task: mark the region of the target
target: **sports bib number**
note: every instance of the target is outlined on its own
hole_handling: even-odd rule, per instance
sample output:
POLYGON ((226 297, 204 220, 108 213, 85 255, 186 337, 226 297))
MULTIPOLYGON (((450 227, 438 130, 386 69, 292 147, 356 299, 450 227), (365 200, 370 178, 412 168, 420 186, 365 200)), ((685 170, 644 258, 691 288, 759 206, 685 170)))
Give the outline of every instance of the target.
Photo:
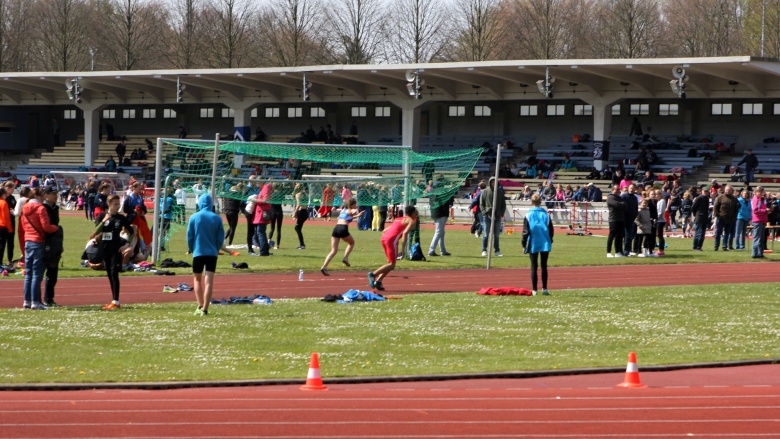
POLYGON ((106 232, 102 233, 102 240, 105 241, 111 241, 113 238, 113 233, 111 232, 106 232))

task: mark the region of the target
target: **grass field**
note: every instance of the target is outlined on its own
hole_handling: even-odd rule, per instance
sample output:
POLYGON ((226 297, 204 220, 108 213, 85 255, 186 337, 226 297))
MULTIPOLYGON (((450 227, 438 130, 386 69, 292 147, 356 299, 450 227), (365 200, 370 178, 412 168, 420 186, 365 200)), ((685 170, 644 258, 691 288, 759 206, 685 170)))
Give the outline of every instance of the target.
MULTIPOLYGON (((559 291, 548 297, 484 297, 471 293, 404 296, 402 300, 344 305, 325 303, 313 299, 279 300, 269 306, 214 306, 208 319, 192 317, 192 304, 147 304, 124 306, 121 313, 103 313, 98 306, 58 308, 45 312, 24 312, 14 309, 0 309, 0 383, 173 381, 229 379, 305 378, 310 352, 319 351, 323 376, 370 376, 488 372, 612 366, 623 366, 629 350, 638 351, 642 365, 751 359, 780 357, 780 283, 636 288, 624 288, 559 291)), ((605 237, 564 236, 563 231, 556 237, 550 262, 556 266, 640 264, 656 266, 637 269, 637 276, 663 276, 663 263, 751 261, 749 252, 692 252, 689 239, 668 239, 667 257, 654 259, 605 259, 605 237)), ((292 226, 284 224, 282 247, 269 259, 244 256, 220 258, 219 273, 230 272, 229 262, 248 261, 253 271, 317 271, 327 251, 332 223, 321 227, 310 223, 304 227, 307 249, 300 252, 292 226)), ((471 268, 484 267, 480 243, 464 225, 448 226, 447 245, 453 257, 430 258, 428 262, 402 262, 403 269, 471 268)), ((79 256, 92 226, 81 217, 63 216, 67 251, 60 277, 103 276, 101 272, 78 267, 79 256)), ((357 248, 351 259, 355 271, 373 268, 382 263, 378 232, 356 232, 357 248)), ((528 267, 528 258, 522 254, 519 233, 501 235, 503 258, 492 258, 494 267, 528 267)), ((182 232, 175 236, 165 257, 188 260, 182 232)), ((422 230, 422 243, 431 242, 432 230, 422 230)), ((246 226, 241 223, 238 234, 242 237, 246 226)))
MULTIPOLYGON (((557 229, 549 265, 564 266, 696 263, 752 261, 749 250, 738 252, 713 252, 707 247, 704 252, 691 251, 691 239, 667 238, 668 249, 665 258, 640 258, 606 259, 606 236, 566 236, 566 229, 557 229)), ((282 226, 282 242, 279 250, 272 250, 275 256, 264 258, 248 256, 245 249, 240 249, 241 255, 237 257, 225 256, 219 259, 218 272, 232 272, 230 262, 247 262, 250 267, 249 272, 297 272, 301 267, 307 272, 317 272, 330 248, 330 236, 334 222, 325 223, 320 220, 309 220, 303 228, 306 250, 296 250, 298 242, 292 223, 282 226)), ((448 257, 428 258, 428 262, 405 262, 399 265, 399 269, 481 268, 486 266, 486 258, 481 257, 481 240, 468 233, 469 227, 463 224, 447 225, 446 239, 447 249, 454 256, 448 257)), ((93 226, 82 215, 65 214, 61 222, 65 231, 65 252, 59 277, 103 277, 104 273, 79 267, 80 257, 93 226)), ((356 247, 350 259, 353 270, 363 271, 375 268, 384 263, 384 255, 381 246, 379 232, 357 231, 355 226, 350 229, 356 241, 356 247)), ((509 235, 508 230, 500 236, 501 250, 504 256, 500 258, 492 258, 490 266, 498 268, 530 267, 528 256, 522 254, 520 227, 515 228, 516 233, 509 235)), ((185 232, 183 228, 175 233, 162 257, 188 261, 192 257, 186 254, 185 232)), ((423 228, 421 242, 426 253, 434 230, 423 228)), ((245 244, 246 225, 242 220, 238 227, 238 236, 234 244, 245 244)), ((343 268, 339 261, 346 245, 342 242, 334 263, 343 268)), ((182 274, 190 273, 189 269, 170 269, 182 274)), ((125 273, 129 276, 145 274, 125 273)))

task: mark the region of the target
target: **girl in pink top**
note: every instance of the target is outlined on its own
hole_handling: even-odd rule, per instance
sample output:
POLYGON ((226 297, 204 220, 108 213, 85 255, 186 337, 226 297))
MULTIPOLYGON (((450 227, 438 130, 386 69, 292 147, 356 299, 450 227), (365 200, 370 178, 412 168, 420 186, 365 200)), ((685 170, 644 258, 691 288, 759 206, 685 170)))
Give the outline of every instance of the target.
POLYGON ((385 229, 380 240, 385 251, 388 263, 371 272, 368 272, 369 286, 381 291, 385 289, 382 282, 385 277, 394 269, 398 258, 398 242, 402 239, 401 249, 406 249, 408 235, 415 227, 418 217, 418 210, 413 206, 407 206, 405 209, 405 217, 394 220, 390 227, 385 229))

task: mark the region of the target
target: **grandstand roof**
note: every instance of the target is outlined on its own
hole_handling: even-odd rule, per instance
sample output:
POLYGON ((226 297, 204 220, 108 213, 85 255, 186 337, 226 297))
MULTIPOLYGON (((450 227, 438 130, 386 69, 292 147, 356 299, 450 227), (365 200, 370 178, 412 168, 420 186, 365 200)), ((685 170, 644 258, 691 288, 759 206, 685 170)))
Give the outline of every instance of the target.
POLYGON ((175 104, 177 77, 185 84, 184 103, 224 103, 232 101, 267 103, 300 103, 303 75, 313 84, 310 94, 313 102, 409 102, 405 72, 418 69, 424 82, 422 102, 435 101, 537 100, 541 97, 535 82, 544 78, 547 66, 556 79, 553 99, 581 99, 585 101, 616 101, 624 99, 675 98, 668 83, 673 80, 672 69, 680 65, 686 70, 688 98, 780 98, 780 60, 744 56, 737 57, 633 59, 523 60, 389 65, 343 65, 265 68, 175 70, 1 73, 0 105, 72 105, 66 94, 66 82, 77 78, 82 89, 83 105, 112 104, 175 104))

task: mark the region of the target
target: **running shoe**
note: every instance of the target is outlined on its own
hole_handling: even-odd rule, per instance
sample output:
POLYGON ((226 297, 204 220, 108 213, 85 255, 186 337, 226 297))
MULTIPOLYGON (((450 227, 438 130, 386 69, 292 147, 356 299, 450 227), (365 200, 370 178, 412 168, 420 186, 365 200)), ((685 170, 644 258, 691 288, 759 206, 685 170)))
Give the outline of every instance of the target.
POLYGON ((109 304, 102 307, 102 309, 107 310, 117 310, 121 308, 120 304, 118 304, 113 302, 109 304))
POLYGON ((496 253, 495 251, 495 256, 500 257, 504 256, 502 254, 502 253, 497 251, 496 253))
POLYGON ((375 288, 380 291, 384 291, 386 289, 383 286, 382 282, 381 281, 379 282, 375 282, 374 288, 375 288))
POLYGON ((351 267, 351 265, 348 259, 347 258, 343 258, 345 259, 342 259, 342 262, 345 266, 350 267, 351 267))
POLYGON ((194 288, 185 283, 181 283, 179 284, 178 285, 178 290, 183 291, 192 291, 193 289, 194 288))
POLYGON ((177 293, 178 291, 178 289, 168 285, 165 285, 162 290, 163 293, 177 293))
POLYGON ((325 268, 321 268, 321 273, 325 276, 329 276, 329 273, 327 269, 325 268))
POLYGON ((367 277, 368 275, 369 286, 373 288, 374 288, 376 283, 375 278, 375 276, 373 272, 368 272, 367 277))
POLYGON ((195 310, 194 315, 197 316, 201 316, 203 315, 203 311, 202 308, 199 307, 195 310))
POLYGON ((232 256, 239 256, 240 254, 240 252, 236 251, 231 251, 230 254, 232 256))
POLYGON ((52 300, 43 304, 47 307, 57 307, 61 306, 57 304, 57 303, 52 300))
POLYGON ((31 307, 32 310, 46 310, 48 309, 44 304, 38 303, 34 303, 31 307))

